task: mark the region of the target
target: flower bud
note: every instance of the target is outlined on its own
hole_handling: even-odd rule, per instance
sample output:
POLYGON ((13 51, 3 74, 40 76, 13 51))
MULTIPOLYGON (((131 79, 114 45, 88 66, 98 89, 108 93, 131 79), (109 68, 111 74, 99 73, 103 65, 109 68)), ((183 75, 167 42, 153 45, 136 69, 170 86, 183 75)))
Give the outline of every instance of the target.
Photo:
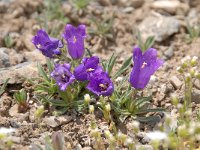
POLYGON ((194 56, 191 61, 190 64, 191 62, 191 66, 195 66, 197 63, 198 57, 196 56, 194 56))
POLYGON ((187 73, 185 76, 185 80, 187 83, 190 82, 192 77, 191 78, 191 74, 187 73))
POLYGON ((181 67, 177 67, 177 71, 182 74, 183 73, 183 69, 181 67))
POLYGON ((127 138, 128 137, 124 134, 120 132, 118 132, 117 136, 119 141, 122 143, 125 143, 127 138))
POLYGON ((95 106, 91 105, 89 107, 89 113, 94 113, 94 107, 95 106))
POLYGON ((173 95, 175 96, 172 96, 172 104, 176 106, 179 104, 179 100, 178 100, 177 96, 173 95))
POLYGON ((194 77, 196 73, 195 69, 196 70, 197 69, 193 67, 193 68, 190 69, 190 73, 191 77, 194 77))
POLYGON ((108 104, 105 106, 105 110, 108 112, 112 111, 111 110, 111 108, 110 104, 108 104))
POLYGON ((91 99, 89 94, 85 94, 84 96, 84 100, 86 104, 89 104, 91 99))
POLYGON ((95 137, 99 137, 100 133, 98 129, 99 128, 94 128, 96 129, 91 130, 91 135, 95 137))
POLYGON ((188 136, 188 132, 185 125, 182 125, 178 127, 178 133, 179 137, 184 138, 186 138, 188 136))
POLYGON ((104 133, 107 139, 109 139, 113 136, 110 132, 109 130, 106 130, 104 133))

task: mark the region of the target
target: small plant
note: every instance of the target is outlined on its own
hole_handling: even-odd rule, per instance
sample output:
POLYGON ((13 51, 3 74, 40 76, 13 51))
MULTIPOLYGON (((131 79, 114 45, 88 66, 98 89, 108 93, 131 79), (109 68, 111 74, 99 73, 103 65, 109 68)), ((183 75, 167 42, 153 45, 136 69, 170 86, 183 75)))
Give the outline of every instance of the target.
POLYGON ((187 29, 187 30, 189 34, 190 42, 194 40, 200 36, 200 25, 191 26, 188 21, 187 23, 187 27, 186 25, 187 29))
POLYGON ((6 37, 5 35, 4 41, 5 45, 7 48, 11 48, 13 46, 14 42, 12 38, 8 35, 6 37))
POLYGON ((92 34, 99 36, 103 38, 107 38, 112 39, 113 37, 112 33, 112 29, 114 18, 114 14, 110 17, 105 17, 101 19, 100 19, 93 17, 91 19, 92 24, 94 24, 95 28, 93 29, 89 29, 89 33, 92 34))
POLYGON ((145 42, 143 42, 141 35, 141 33, 138 29, 137 34, 138 42, 138 46, 141 48, 142 52, 146 52, 145 51, 153 46, 155 41, 154 36, 151 36, 147 38, 145 42))
POLYGON ((73 3, 76 9, 81 10, 85 9, 89 4, 91 1, 92 0, 72 0, 73 3))
POLYGON ((18 104, 18 111, 21 112, 25 112, 28 108, 27 98, 27 94, 25 90, 23 89, 19 90, 21 91, 15 92, 13 96, 16 101, 18 104))
POLYGON ((187 108, 191 108, 192 94, 192 88, 193 90, 195 80, 199 80, 200 78, 200 76, 198 72, 198 58, 195 56, 192 58, 188 56, 189 57, 184 58, 182 61, 182 62, 181 66, 177 68, 177 70, 181 75, 183 78, 185 84, 185 88, 184 93, 185 91, 184 95, 185 93, 184 100, 184 105, 185 111, 187 108))
POLYGON ((5 91, 5 89, 9 80, 11 79, 10 78, 6 79, 6 80, 2 86, 1 85, 0 92, 0 97, 5 91))

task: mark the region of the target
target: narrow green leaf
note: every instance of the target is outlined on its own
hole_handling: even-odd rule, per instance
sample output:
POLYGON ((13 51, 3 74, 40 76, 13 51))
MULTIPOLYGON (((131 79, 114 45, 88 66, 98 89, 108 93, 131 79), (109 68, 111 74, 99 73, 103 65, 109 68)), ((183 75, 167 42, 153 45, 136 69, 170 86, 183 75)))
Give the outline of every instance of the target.
POLYGON ((163 108, 154 108, 156 109, 150 109, 140 110, 136 113, 138 114, 136 115, 143 114, 151 112, 158 112, 166 110, 163 108))
POLYGON ((113 68, 117 58, 118 57, 113 54, 115 53, 113 53, 109 60, 108 64, 107 62, 106 70, 110 76, 110 74, 113 68))
POLYGON ((146 40, 144 45, 145 49, 144 51, 145 51, 153 46, 153 45, 155 41, 155 40, 154 36, 151 36, 146 39, 148 40, 146 40))
POLYGON ((68 104, 64 103, 66 102, 62 100, 52 99, 48 101, 51 103, 53 104, 51 105, 58 106, 68 106, 68 104))
POLYGON ((11 78, 7 78, 6 80, 0 89, 0 97, 2 95, 5 90, 6 87, 8 82, 10 79, 11 78))
POLYGON ((40 75, 47 81, 50 82, 50 80, 47 75, 42 66, 38 63, 37 62, 37 67, 40 75))
POLYGON ((112 78, 115 79, 125 72, 129 67, 131 64, 132 56, 130 57, 125 61, 120 69, 116 72, 112 78))
POLYGON ((160 117, 158 116, 150 116, 146 117, 137 117, 136 120, 137 120, 144 123, 153 122, 159 122, 160 121, 160 117))
POLYGON ((54 67, 50 59, 48 58, 47 57, 46 61, 49 73, 50 72, 52 72, 54 68, 54 67))

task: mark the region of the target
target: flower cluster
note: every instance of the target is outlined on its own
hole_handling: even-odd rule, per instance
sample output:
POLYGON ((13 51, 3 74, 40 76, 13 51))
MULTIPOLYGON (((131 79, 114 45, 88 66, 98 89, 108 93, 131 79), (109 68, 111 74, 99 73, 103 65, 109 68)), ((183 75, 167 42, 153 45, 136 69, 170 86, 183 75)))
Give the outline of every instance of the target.
MULTIPOLYGON (((114 86, 112 81, 107 72, 105 72, 100 64, 100 59, 96 56, 92 56, 90 57, 83 57, 81 64, 75 67, 73 65, 72 68, 74 68, 73 74, 70 70, 70 64, 66 63, 62 64, 55 64, 55 68, 51 74, 51 77, 55 79, 56 82, 60 89, 60 90, 65 91, 69 85, 73 83, 75 80, 79 81, 84 81, 88 82, 87 89, 97 95, 110 96, 114 91, 114 86)), ((156 70, 163 64, 163 61, 157 58, 157 51, 152 48, 148 49, 143 55, 140 47, 135 47, 133 57, 134 62, 134 66, 131 73, 130 78, 130 82, 132 86, 136 89, 143 89, 148 83, 150 79, 151 75, 153 75, 156 70)), ((80 25, 77 27, 67 24, 64 32, 61 36, 66 40, 68 52, 71 57, 76 60, 82 58, 85 50, 84 45, 84 40, 86 37, 86 29, 85 25, 80 25)), ((33 37, 32 42, 38 50, 40 50, 45 56, 50 58, 54 58, 59 55, 61 55, 61 51, 60 49, 64 47, 63 43, 58 39, 50 37, 45 31, 41 29, 37 33, 37 35, 33 37)))

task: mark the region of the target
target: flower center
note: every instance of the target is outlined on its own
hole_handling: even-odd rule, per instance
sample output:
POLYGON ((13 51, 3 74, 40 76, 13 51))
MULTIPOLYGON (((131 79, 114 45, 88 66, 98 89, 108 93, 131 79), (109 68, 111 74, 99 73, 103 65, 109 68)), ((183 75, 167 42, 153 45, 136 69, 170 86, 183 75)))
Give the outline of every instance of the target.
POLYGON ((101 89, 101 91, 106 91, 108 87, 108 84, 99 84, 99 86, 101 89))
POLYGON ((147 63, 145 62, 144 61, 141 67, 142 68, 146 67, 147 63))
POLYGON ((92 68, 90 68, 86 70, 88 71, 86 72, 90 72, 96 70, 92 68))
POLYGON ((77 40, 75 36, 73 37, 73 41, 75 44, 77 40))
POLYGON ((37 48, 41 48, 41 44, 37 44, 37 46, 36 44, 37 48))

